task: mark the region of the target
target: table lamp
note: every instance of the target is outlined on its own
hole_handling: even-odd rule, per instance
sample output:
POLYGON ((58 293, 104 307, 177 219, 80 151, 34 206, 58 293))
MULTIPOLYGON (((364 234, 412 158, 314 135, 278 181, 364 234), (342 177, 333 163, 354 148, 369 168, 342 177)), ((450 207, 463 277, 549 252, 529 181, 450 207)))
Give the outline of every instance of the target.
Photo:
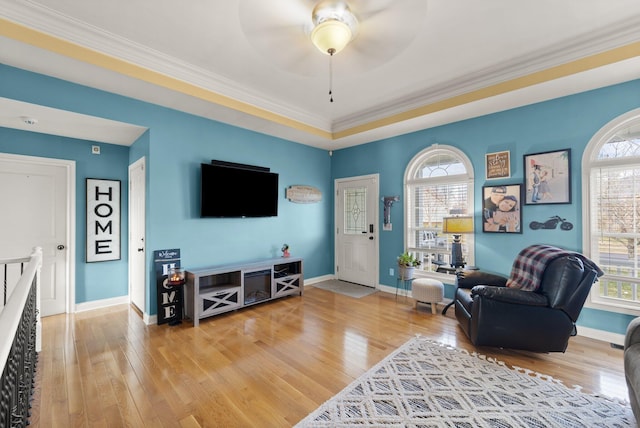
POLYGON ((443 233, 452 234, 453 238, 451 258, 451 266, 455 268, 464 267, 465 263, 462 253, 462 248, 460 239, 462 234, 473 233, 474 229, 474 220, 472 216, 459 216, 457 217, 447 217, 443 218, 443 233))

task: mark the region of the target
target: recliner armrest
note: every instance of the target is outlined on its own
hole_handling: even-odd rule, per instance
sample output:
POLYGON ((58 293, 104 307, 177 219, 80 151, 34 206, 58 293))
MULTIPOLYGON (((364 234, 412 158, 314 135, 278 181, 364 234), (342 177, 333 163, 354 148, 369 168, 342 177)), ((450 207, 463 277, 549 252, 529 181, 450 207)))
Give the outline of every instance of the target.
POLYGON ((483 285, 479 285, 472 288, 471 293, 472 299, 476 296, 502 302, 514 304, 518 304, 530 306, 539 306, 546 307, 549 303, 547 297, 538 293, 503 287, 489 286, 483 285))
POLYGON ((501 287, 505 287, 508 278, 504 276, 478 270, 468 270, 457 273, 456 285, 461 288, 470 289, 478 285, 488 285, 501 287))

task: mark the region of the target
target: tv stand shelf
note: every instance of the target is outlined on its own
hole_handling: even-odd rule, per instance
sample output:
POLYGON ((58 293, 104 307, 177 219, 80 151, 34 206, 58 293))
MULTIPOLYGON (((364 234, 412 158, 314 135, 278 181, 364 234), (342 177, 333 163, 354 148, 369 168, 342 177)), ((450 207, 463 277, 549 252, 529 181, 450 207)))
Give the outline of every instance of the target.
POLYGON ((289 257, 255 261, 246 263, 211 267, 187 271, 185 289, 185 312, 187 317, 193 320, 194 326, 198 326, 201 319, 255 304, 294 294, 303 295, 303 258, 293 258, 289 257))

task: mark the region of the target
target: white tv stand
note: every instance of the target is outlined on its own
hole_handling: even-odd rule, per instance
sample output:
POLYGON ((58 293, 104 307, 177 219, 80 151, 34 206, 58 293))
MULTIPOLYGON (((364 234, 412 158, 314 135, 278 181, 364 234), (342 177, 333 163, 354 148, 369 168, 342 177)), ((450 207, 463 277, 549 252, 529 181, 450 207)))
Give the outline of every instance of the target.
POLYGON ((303 292, 303 258, 286 257, 272 259, 264 260, 238 264, 219 266, 187 271, 185 289, 185 312, 187 317, 193 320, 194 326, 198 326, 200 319, 289 295, 297 294, 301 296, 303 292))

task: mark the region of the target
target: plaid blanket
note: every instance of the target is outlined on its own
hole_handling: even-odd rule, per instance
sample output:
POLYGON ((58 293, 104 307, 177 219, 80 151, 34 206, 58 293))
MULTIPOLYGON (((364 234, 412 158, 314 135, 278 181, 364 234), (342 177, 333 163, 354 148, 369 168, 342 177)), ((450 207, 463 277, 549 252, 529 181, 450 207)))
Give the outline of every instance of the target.
POLYGON ((544 271, 549 263, 557 258, 570 255, 580 258, 583 262, 586 268, 590 268, 596 270, 598 277, 604 275, 598 266, 582 254, 566 250, 553 246, 540 244, 536 244, 523 249, 518 255, 514 261, 510 277, 507 282, 507 287, 520 289, 526 291, 536 291, 540 286, 544 271))

